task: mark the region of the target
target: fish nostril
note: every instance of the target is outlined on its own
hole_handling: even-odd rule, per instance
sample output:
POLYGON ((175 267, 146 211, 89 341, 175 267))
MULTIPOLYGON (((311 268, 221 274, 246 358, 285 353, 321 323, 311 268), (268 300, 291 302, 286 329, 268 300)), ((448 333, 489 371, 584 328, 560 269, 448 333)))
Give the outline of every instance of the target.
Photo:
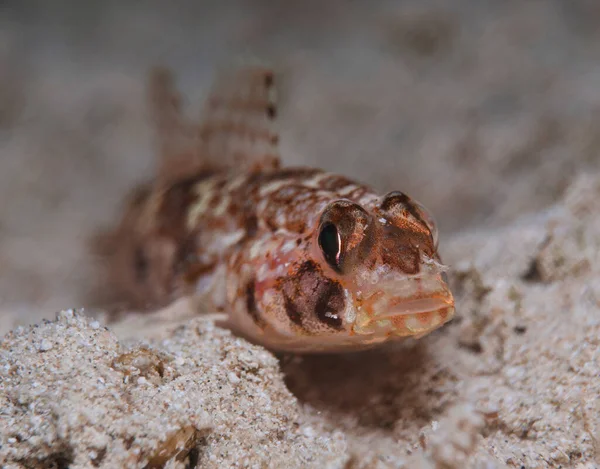
POLYGON ((442 281, 448 285, 449 283, 449 278, 447 272, 443 272, 442 271, 441 276, 442 281))

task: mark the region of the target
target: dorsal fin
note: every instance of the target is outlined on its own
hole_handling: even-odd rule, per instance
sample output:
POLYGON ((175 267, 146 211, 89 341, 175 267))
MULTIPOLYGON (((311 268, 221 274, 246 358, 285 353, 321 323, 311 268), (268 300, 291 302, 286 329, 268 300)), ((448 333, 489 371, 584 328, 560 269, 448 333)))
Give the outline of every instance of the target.
POLYGON ((198 151, 198 138, 192 124, 184 116, 181 109, 182 105, 181 98, 174 85, 174 79, 169 69, 158 67, 151 71, 148 94, 151 116, 156 132, 159 159, 157 171, 157 182, 162 183, 167 183, 192 174, 202 169, 204 165, 198 151))
POLYGON ((160 157, 157 180, 161 183, 166 183, 206 170, 267 171, 279 168, 278 137, 275 127, 276 110, 274 81, 275 75, 272 69, 264 66, 245 66, 227 70, 218 74, 208 94, 200 121, 196 123, 182 115, 181 98, 174 87, 173 78, 168 69, 158 68, 153 71, 150 83, 150 96, 153 118, 158 134, 160 157))
POLYGON ((278 136, 275 123, 277 114, 275 90, 275 73, 271 68, 259 65, 249 66, 247 65, 222 71, 217 77, 207 99, 200 127, 200 143, 208 158, 215 162, 225 162, 229 168, 241 168, 246 171, 275 169, 279 167, 278 136))

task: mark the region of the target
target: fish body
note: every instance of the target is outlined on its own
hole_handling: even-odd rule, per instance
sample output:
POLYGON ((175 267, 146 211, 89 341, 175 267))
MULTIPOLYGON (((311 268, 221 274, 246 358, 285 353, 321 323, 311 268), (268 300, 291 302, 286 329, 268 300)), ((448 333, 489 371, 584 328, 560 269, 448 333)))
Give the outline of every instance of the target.
POLYGON ((180 101, 167 70, 155 71, 149 88, 161 154, 158 174, 154 182, 139 188, 129 200, 120 225, 114 233, 109 264, 113 281, 137 307, 164 305, 183 296, 199 297, 214 310, 226 312, 230 328, 272 349, 305 352, 357 350, 402 337, 425 335, 453 318, 455 301, 443 277, 445 269, 437 252, 437 232, 431 215, 418 203, 399 191, 381 195, 366 185, 343 176, 312 168, 281 168, 277 148, 278 136, 275 130, 274 73, 266 67, 253 66, 225 74, 210 91, 202 120, 197 125, 181 116, 180 101))

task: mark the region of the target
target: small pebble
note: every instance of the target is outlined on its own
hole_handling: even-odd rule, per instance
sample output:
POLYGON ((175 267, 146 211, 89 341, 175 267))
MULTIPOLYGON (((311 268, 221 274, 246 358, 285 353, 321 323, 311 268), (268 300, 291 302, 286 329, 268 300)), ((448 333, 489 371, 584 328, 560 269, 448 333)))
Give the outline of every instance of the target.
POLYGON ((53 348, 53 344, 50 340, 46 339, 43 339, 40 344, 39 343, 38 350, 41 352, 45 352, 50 350, 53 348))
POLYGON ((181 366, 185 363, 185 359, 183 357, 179 356, 177 357, 176 357, 174 361, 175 365, 180 366, 181 366))
POLYGON ((235 373, 231 372, 228 374, 228 378, 229 380, 232 384, 236 384, 240 382, 240 379, 235 373))

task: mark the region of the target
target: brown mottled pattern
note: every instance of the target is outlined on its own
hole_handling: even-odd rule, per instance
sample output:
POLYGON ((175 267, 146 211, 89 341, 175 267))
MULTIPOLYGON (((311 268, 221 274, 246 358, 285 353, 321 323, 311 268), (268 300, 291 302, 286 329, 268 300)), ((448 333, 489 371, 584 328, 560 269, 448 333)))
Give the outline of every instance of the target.
POLYGON ((332 174, 324 178, 319 181, 319 187, 324 190, 336 192, 348 186, 356 184, 355 182, 351 180, 344 176, 332 174))
POLYGON ((194 192, 194 187, 200 182, 213 175, 213 172, 203 172, 196 176, 178 182, 172 185, 165 190, 162 196, 157 215, 156 222, 157 230, 159 235, 181 239, 187 231, 186 222, 189 206, 193 203, 197 196, 194 192))
POLYGON ((382 255, 382 260, 384 264, 394 267, 398 267, 403 272, 410 275, 419 273, 420 268, 420 257, 419 250, 410 246, 403 246, 399 248, 393 242, 391 250, 384 242, 381 249, 382 255))
POLYGON ((405 274, 416 274, 420 271, 421 253, 423 253, 432 259, 435 253, 431 237, 427 228, 416 230, 412 227, 408 226, 401 227, 395 226, 386 226, 383 230, 383 234, 380 238, 382 261, 387 265, 401 269, 405 274))
MULTIPOLYGON (((230 220, 236 220, 240 227, 246 230, 245 240, 251 239, 257 231, 260 219, 271 231, 276 231, 281 228, 294 232, 303 233, 307 228, 306 224, 307 214, 312 212, 317 204, 335 199, 335 192, 328 196, 324 195, 323 189, 306 186, 305 182, 324 172, 316 169, 300 167, 275 170, 259 173, 250 173, 239 187, 228 193, 221 193, 219 187, 223 186, 228 179, 228 175, 224 173, 218 174, 220 184, 216 186, 212 194, 205 195, 210 201, 200 223, 210 219, 215 220, 222 215, 212 215, 210 211, 220 205, 223 197, 230 198, 226 211, 230 220), (259 219, 256 209, 263 199, 260 194, 260 189, 268 184, 282 181, 283 186, 266 196, 267 204, 259 219)), ((348 184, 344 177, 344 185, 348 184)))
POLYGON ((286 180, 298 182, 305 181, 323 172, 322 170, 304 167, 298 167, 294 168, 285 168, 274 171, 250 174, 247 181, 247 186, 254 189, 271 182, 286 180))
POLYGON ((393 213, 396 216, 400 215, 399 211, 403 209, 407 210, 414 218, 424 226, 427 227, 427 224, 423 218, 418 208, 409 196, 399 191, 395 191, 385 195, 380 205, 381 209, 385 212, 393 213))
POLYGON ((322 322, 335 329, 341 328, 342 324, 341 312, 343 311, 345 305, 344 294, 342 286, 337 282, 326 280, 323 286, 323 291, 319 293, 315 307, 315 314, 322 322))
MULTIPOLYGON (((254 238, 258 233, 260 219, 272 232, 282 228, 300 233, 305 231, 306 210, 324 198, 314 196, 318 191, 314 188, 303 186, 303 182, 322 172, 311 168, 288 168, 280 170, 275 170, 262 173, 251 173, 247 175, 247 179, 236 188, 228 193, 223 193, 222 188, 235 174, 220 173, 216 175, 217 181, 211 194, 202 194, 210 200, 197 222, 201 225, 210 222, 211 229, 225 216, 229 226, 228 230, 232 232, 231 221, 240 229, 245 230, 244 242, 254 238), (265 211, 259 216, 257 208, 263 199, 260 194, 261 187, 273 182, 290 182, 272 194, 265 196, 267 203, 265 211), (224 215, 213 213, 225 198, 229 200, 224 215), (294 206, 301 197, 308 194, 299 210, 294 210, 294 206)), ((197 194, 194 199, 181 206, 189 212, 190 205, 197 201, 197 194)))
POLYGON ((353 201, 353 202, 357 202, 363 197, 368 194, 373 192, 367 187, 363 186, 359 186, 359 187, 350 193, 345 196, 345 198, 346 198, 353 201))
MULTIPOLYGON (((273 233, 280 228, 303 235, 309 227, 305 224, 309 215, 318 216, 317 205, 333 201, 338 198, 334 192, 324 192, 321 187, 315 188, 304 184, 324 172, 316 169, 299 167, 251 174, 235 189, 225 194, 224 190, 235 173, 203 173, 174 185, 164 193, 160 206, 159 221, 160 232, 177 242, 179 248, 174 268, 177 274, 181 274, 187 283, 195 281, 200 273, 206 273, 212 265, 199 264, 196 260, 202 254, 210 259, 227 258, 228 252, 206 252, 197 235, 201 234, 203 240, 211 236, 220 236, 220 233, 232 232, 238 229, 243 230, 244 236, 232 249, 242 248, 256 238, 263 235, 261 225, 273 233), (185 222, 190 210, 200 196, 208 200, 205 210, 199 217, 193 230, 188 232, 185 222), (194 189, 197 184, 209 178, 216 178, 210 193, 198 195, 194 189), (260 189, 273 181, 285 183, 272 193, 261 198, 260 189), (226 198, 227 205, 223 214, 214 212, 226 198), (265 210, 259 214, 256 209, 266 197, 267 202, 265 210)), ((326 187, 354 185, 360 186, 346 178, 333 175, 323 179, 326 187)), ((360 245, 362 249, 351 249, 346 254, 347 259, 357 263, 363 256, 361 250, 369 250, 368 240, 360 245)), ((361 227, 349 222, 357 231, 361 227)))
MULTIPOLYGON (((173 183, 154 196, 150 202, 156 205, 150 232, 135 234, 128 262, 132 280, 126 283, 137 289, 140 297, 154 297, 147 289, 152 288, 156 292, 173 289, 176 284, 184 288, 193 288, 194 283, 202 276, 211 273, 219 259, 227 259, 231 253, 225 251, 211 252, 206 249, 208 240, 242 229, 244 236, 230 248, 232 252, 250 245, 253 240, 264 235, 264 229, 274 232, 281 229, 303 235, 311 228, 306 223, 310 216, 317 222, 319 214, 316 207, 338 199, 337 193, 323 190, 355 184, 362 195, 368 190, 346 178, 332 175, 322 179, 316 188, 305 184, 324 172, 318 169, 299 167, 247 174, 246 179, 235 190, 225 192, 227 184, 240 174, 220 171, 200 171, 195 175, 173 183), (155 239, 173 246, 173 254, 165 257, 160 267, 154 264, 152 255, 147 254, 148 244, 141 239, 155 239), (200 214, 192 230, 188 229, 187 222, 190 210, 201 197, 207 200, 204 212, 200 214), (157 281, 148 279, 148 272, 162 269, 160 279, 170 279, 162 289, 151 287, 157 281), (270 194, 261 198, 260 189, 266 185, 281 181, 283 185, 270 194), (198 183, 214 180, 209 193, 197 194, 198 183), (259 214, 256 209, 266 197, 267 202, 265 210, 259 214), (215 213, 217 209, 222 210, 226 200, 226 204, 223 213, 215 213)), ((133 199, 130 210, 137 213, 148 200, 150 190, 146 188, 139 191, 133 199)), ((359 258, 357 251, 346 255, 347 259, 359 258)), ((332 327, 336 320, 326 319, 332 327)))
POLYGON ((319 266, 314 261, 307 261, 298 267, 294 275, 290 275, 281 281, 280 289, 283 293, 286 312, 291 321, 308 334, 323 329, 323 325, 336 330, 342 326, 342 320, 339 314, 344 309, 344 297, 341 285, 325 276, 319 266))
MULTIPOLYGON (((241 248, 261 234, 260 225, 274 232, 281 228, 302 234, 309 228, 306 224, 307 214, 316 213, 316 205, 335 200, 335 193, 324 192, 321 188, 308 187, 304 183, 324 172, 316 169, 299 167, 249 174, 239 187, 229 192, 224 191, 228 183, 237 173, 205 171, 173 184, 165 190, 160 197, 154 225, 157 235, 174 243, 176 248, 172 275, 178 276, 187 284, 191 284, 214 267, 214 260, 207 264, 198 260, 201 256, 213 260, 227 258, 228 252, 207 252, 200 240, 241 229, 245 235, 231 249, 241 248), (200 197, 207 200, 205 211, 201 213, 194 228, 190 232, 186 224, 191 209, 200 197), (257 208, 263 199, 260 194, 261 187, 273 182, 283 182, 284 186, 265 196, 268 202, 262 214, 257 213, 257 208), (209 181, 213 177, 214 182, 209 193, 198 194, 196 188, 199 183, 209 181), (223 213, 215 213, 225 200, 227 204, 223 213)), ((346 178, 330 176, 324 179, 326 185, 346 185, 353 183, 346 178)), ((142 251, 134 260, 137 271, 145 271, 148 267, 142 251)))
POLYGON ((164 192, 157 216, 157 235, 171 240, 176 247, 176 253, 172 263, 174 275, 183 273, 188 280, 194 279, 207 270, 206 266, 199 267, 197 261, 197 229, 189 234, 186 224, 189 208, 192 203, 196 200, 197 196, 194 192, 195 186, 200 182, 214 176, 214 172, 204 171, 195 176, 176 183, 171 186, 164 192))
POLYGON ((287 183, 267 196, 268 203, 262 219, 265 225, 273 231, 281 228, 301 234, 309 228, 306 224, 307 216, 311 214, 318 215, 315 211, 317 205, 337 199, 339 196, 333 191, 334 187, 344 187, 350 184, 356 185, 360 197, 367 192, 367 188, 344 177, 330 176, 319 182, 317 189, 306 184, 318 175, 323 174, 322 170, 300 167, 298 168, 288 168, 249 175, 247 182, 231 194, 232 198, 245 201, 252 200, 255 207, 262 199, 259 195, 260 188, 270 183, 277 182, 287 183))
POLYGON ((294 300, 294 294, 284 294, 284 306, 287 315, 290 320, 297 326, 304 329, 303 322, 303 318, 306 314, 306 312, 299 309, 298 301, 294 300))
MULTIPOLYGON (((226 184, 227 180, 221 177, 217 177, 214 185, 208 195, 209 199, 209 208, 214 209, 221 204, 223 200, 229 197, 229 194, 228 194, 222 190, 226 184)), ((197 182, 198 183, 202 181, 200 178, 197 182)))
POLYGON ((322 199, 317 195, 317 191, 311 188, 305 188, 298 184, 294 184, 296 185, 284 187, 270 195, 268 204, 263 216, 266 224, 275 230, 279 228, 285 228, 286 230, 302 234, 307 229, 306 222, 306 210, 315 205, 322 199), (284 224, 279 221, 284 219, 284 224), (302 202, 299 200, 302 196, 302 202))
POLYGON ((394 222, 394 226, 390 226, 385 228, 382 240, 382 260, 390 265, 399 267, 402 271, 408 274, 415 274, 419 272, 421 251, 430 258, 438 258, 433 241, 433 236, 417 205, 406 195, 398 191, 387 194, 380 204, 381 211, 394 222), (408 223, 406 212, 419 224, 408 223))
POLYGON ((261 316, 258 306, 256 302, 255 293, 255 281, 252 277, 248 282, 245 289, 245 301, 246 309, 248 313, 256 325, 260 327, 264 327, 265 323, 264 319, 261 316))

